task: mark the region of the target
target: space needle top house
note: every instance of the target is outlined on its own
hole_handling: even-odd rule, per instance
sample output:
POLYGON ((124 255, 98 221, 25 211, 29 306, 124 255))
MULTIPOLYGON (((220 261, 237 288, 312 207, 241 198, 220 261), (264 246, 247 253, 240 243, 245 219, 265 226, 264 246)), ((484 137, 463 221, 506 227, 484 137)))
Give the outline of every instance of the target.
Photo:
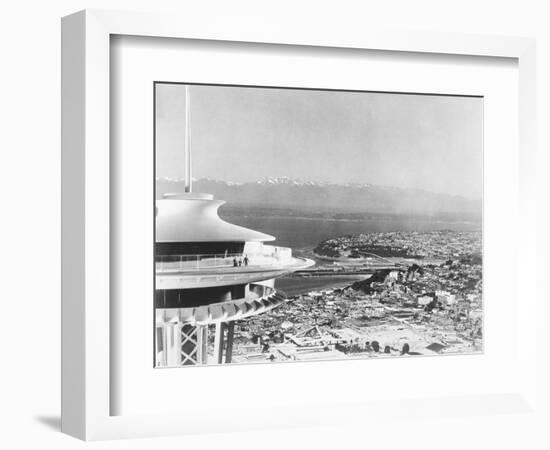
POLYGON ((231 363, 235 321, 266 312, 280 305, 285 299, 284 294, 274 289, 274 279, 314 264, 310 259, 293 257, 291 249, 264 244, 276 239, 272 236, 223 221, 218 215, 218 208, 225 202, 214 199, 212 195, 192 192, 190 133, 190 105, 189 86, 186 86, 185 125, 186 129, 185 150, 186 169, 185 174, 185 193, 165 194, 162 199, 156 201, 155 284, 155 367, 173 367, 186 365, 231 363), (209 353, 208 340, 209 329, 213 329, 215 324, 214 351, 209 353))

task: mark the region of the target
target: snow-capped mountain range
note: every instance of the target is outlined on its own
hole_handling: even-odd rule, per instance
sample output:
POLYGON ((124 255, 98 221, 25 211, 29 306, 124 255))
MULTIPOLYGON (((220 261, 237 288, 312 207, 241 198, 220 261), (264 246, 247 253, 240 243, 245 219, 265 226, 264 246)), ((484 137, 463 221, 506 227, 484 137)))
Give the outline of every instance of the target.
MULTIPOLYGON (((213 194, 215 198, 227 201, 231 205, 245 205, 313 211, 327 211, 357 213, 424 214, 431 215, 444 213, 480 219, 481 215, 481 200, 471 200, 463 197, 430 192, 418 189, 408 189, 395 187, 354 183, 338 184, 281 177, 264 177, 257 181, 247 182, 239 182, 223 181, 204 178, 193 181, 193 191, 213 194)), ((157 183, 157 198, 161 197, 163 193, 183 191, 184 183, 182 179, 158 178, 157 183)))

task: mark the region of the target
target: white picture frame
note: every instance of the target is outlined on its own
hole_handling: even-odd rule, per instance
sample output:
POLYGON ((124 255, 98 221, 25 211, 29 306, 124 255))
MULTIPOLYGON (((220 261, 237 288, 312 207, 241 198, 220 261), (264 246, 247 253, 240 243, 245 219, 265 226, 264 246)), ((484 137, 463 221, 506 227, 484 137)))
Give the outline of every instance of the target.
MULTIPOLYGON (((422 34, 369 30, 359 35, 339 29, 337 34, 314 28, 291 28, 282 30, 257 22, 240 24, 220 22, 205 24, 191 17, 167 15, 88 10, 65 17, 62 23, 62 125, 62 227, 62 429, 65 433, 88 440, 128 437, 138 437, 264 427, 261 417, 235 417, 228 419, 226 413, 214 411, 208 422, 188 414, 133 414, 111 415, 112 392, 116 387, 110 372, 112 352, 110 336, 114 333, 110 305, 112 286, 110 267, 111 249, 111 220, 110 183, 116 175, 110 170, 110 114, 111 96, 110 87, 111 35, 156 37, 248 43, 296 45, 306 49, 316 47, 331 48, 335 51, 349 49, 510 58, 517 60, 519 87, 518 107, 519 159, 517 163, 519 174, 517 186, 518 211, 522 218, 518 223, 517 235, 518 245, 512 266, 519 279, 528 279, 531 268, 525 262, 536 260, 535 211, 533 189, 535 146, 535 45, 533 39, 432 33, 422 34)), ((522 412, 536 407, 536 329, 536 294, 534 286, 526 286, 518 309, 517 324, 517 345, 521 345, 517 381, 512 389, 488 395, 478 393, 462 398, 435 398, 441 411, 458 411, 467 415, 473 405, 487 413, 497 413, 504 407, 522 412)), ((271 426, 283 426, 356 417, 362 418, 389 413, 393 401, 350 402, 345 415, 332 413, 315 405, 304 405, 298 411, 280 403, 271 426)), ((422 399, 409 399, 402 404, 412 415, 422 410, 422 399)))

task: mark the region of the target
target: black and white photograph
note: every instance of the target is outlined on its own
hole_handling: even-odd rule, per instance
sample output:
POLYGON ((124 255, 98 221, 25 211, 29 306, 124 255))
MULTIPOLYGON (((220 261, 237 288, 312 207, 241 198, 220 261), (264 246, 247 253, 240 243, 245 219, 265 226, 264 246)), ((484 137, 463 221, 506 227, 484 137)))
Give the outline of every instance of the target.
POLYGON ((484 339, 482 248, 483 190, 483 96, 471 96, 224 85, 188 84, 184 82, 158 82, 154 84, 154 211, 154 367, 161 368, 202 365, 277 363, 322 360, 397 358, 483 353, 484 339))

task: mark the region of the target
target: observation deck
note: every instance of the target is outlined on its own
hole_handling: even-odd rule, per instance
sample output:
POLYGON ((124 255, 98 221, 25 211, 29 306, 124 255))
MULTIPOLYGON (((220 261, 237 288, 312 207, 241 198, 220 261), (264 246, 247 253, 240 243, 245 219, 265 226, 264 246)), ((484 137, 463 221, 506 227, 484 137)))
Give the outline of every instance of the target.
POLYGON ((203 254, 156 256, 156 289, 177 289, 222 286, 255 282, 279 277, 297 270, 301 270, 314 265, 314 261, 306 258, 294 257, 290 248, 264 245, 259 252, 251 253, 203 254))

